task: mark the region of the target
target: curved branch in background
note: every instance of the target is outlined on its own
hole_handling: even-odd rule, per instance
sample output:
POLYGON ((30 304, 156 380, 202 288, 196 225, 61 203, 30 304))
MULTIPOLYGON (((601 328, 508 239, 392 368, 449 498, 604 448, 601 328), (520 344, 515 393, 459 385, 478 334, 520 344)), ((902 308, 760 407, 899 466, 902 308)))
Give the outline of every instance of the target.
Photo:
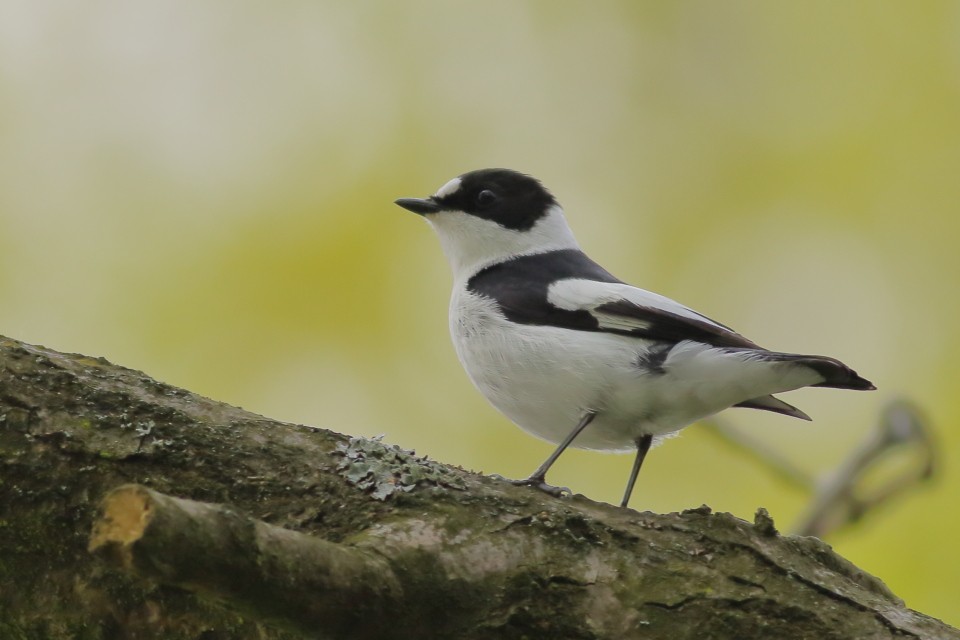
POLYGON ((904 399, 888 403, 875 427, 838 467, 822 478, 818 478, 795 465, 790 459, 758 440, 738 430, 719 417, 704 422, 704 427, 732 446, 744 452, 771 472, 810 494, 812 503, 793 531, 798 535, 824 537, 859 521, 869 512, 898 498, 933 478, 937 467, 935 439, 932 429, 918 407, 904 399))

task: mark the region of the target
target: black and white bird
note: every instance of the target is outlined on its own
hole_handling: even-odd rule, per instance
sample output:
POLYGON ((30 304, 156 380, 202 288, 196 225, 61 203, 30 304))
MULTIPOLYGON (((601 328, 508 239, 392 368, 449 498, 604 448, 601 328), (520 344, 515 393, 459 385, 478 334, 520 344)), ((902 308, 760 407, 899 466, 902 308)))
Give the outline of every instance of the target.
POLYGON ((557 495, 562 491, 545 483, 546 472, 567 447, 619 452, 637 452, 621 505, 627 506, 639 470, 653 441, 732 406, 759 409, 810 420, 804 412, 771 395, 809 386, 861 390, 873 390, 875 386, 835 358, 768 351, 727 327, 668 298, 624 283, 582 253, 554 196, 533 177, 507 169, 483 169, 454 177, 429 198, 399 198, 395 204, 423 216, 437 233, 455 277, 448 319, 456 352, 470 379, 494 407, 527 432, 559 446, 529 478, 514 483, 534 486, 557 495))

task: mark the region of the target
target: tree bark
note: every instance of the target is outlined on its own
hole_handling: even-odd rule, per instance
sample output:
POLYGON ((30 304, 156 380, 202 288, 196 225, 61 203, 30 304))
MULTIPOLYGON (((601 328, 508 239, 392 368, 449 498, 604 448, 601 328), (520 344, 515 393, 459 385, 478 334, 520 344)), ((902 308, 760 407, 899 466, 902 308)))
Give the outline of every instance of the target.
POLYGON ((781 537, 763 512, 754 524, 704 508, 663 515, 622 509, 576 496, 562 499, 419 458, 399 448, 314 428, 278 422, 159 383, 143 374, 96 359, 0 339, 0 638, 514 638, 959 638, 957 630, 905 607, 879 580, 857 569, 816 538, 781 537))

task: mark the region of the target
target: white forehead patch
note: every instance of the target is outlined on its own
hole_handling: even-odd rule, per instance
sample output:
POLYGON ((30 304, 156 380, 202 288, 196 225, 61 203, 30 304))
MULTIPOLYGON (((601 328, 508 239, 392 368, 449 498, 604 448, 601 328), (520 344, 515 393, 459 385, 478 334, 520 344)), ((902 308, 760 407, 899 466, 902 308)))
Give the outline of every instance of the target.
POLYGON ((460 189, 461 183, 461 178, 458 177, 451 180, 441 187, 434 195, 435 198, 442 199, 455 193, 460 189))

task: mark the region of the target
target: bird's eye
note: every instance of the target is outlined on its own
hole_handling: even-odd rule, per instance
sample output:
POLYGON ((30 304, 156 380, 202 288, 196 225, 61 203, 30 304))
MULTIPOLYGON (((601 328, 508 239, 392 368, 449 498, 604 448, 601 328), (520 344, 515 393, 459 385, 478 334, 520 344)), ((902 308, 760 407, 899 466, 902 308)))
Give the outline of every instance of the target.
POLYGON ((495 201, 497 200, 497 195, 493 191, 489 190, 482 190, 477 194, 476 199, 477 205, 483 207, 491 205, 495 201))

